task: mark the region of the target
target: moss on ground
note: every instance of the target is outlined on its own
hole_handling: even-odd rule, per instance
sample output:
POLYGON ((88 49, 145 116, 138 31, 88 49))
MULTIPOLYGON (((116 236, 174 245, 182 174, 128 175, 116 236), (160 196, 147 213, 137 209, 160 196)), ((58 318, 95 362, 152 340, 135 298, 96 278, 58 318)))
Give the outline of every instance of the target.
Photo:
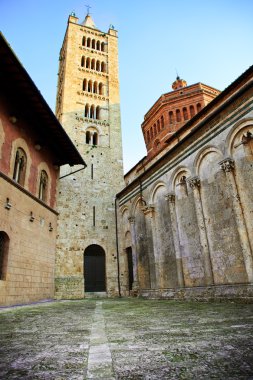
MULTIPOLYGON (((135 299, 106 299, 102 301, 106 332, 112 356, 112 362, 115 378, 120 380, 177 379, 215 379, 244 380, 253 378, 253 304, 221 303, 207 303, 148 300, 135 299)), ((0 313, 0 378, 5 380, 14 379, 52 379, 56 380, 67 379, 86 379, 90 334, 97 300, 81 300, 41 304, 18 308, 2 309, 0 313)))

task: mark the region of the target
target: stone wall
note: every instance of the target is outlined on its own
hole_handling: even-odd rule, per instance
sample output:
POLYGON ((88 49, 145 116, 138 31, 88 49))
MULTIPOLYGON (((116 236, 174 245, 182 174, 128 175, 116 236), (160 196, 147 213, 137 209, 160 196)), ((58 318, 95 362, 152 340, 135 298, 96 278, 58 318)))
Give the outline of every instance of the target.
POLYGON ((57 213, 37 200, 29 193, 11 180, 0 175, 0 206, 1 210, 0 227, 0 231, 7 234, 9 242, 4 259, 6 263, 2 280, 0 280, 0 305, 8 305, 28 303, 34 301, 53 298, 54 294, 55 243, 56 239, 57 213), (7 197, 10 203, 7 206, 7 197), (33 218, 30 217, 32 212, 33 218))
MULTIPOLYGON (((56 298, 80 298, 85 296, 84 261, 85 250, 93 245, 100 246, 105 253, 106 269, 106 290, 109 295, 118 295, 115 211, 115 194, 124 187, 123 172, 119 94, 118 59, 118 47, 117 32, 111 29, 106 33, 75 23, 69 22, 61 54, 58 89, 57 114, 65 129, 86 162, 87 166, 84 170, 60 180, 58 205, 60 214, 59 218, 56 263, 56 298), (83 79, 103 82, 104 94, 100 95, 91 91, 82 91, 83 79), (82 66, 82 58, 106 62, 106 71, 103 72, 82 66), (105 52, 83 46, 83 37, 106 43, 105 52), (85 114, 86 104, 93 104, 101 109, 99 118, 89 117, 85 114), (98 132, 98 144, 87 143, 86 134, 89 130, 98 132)), ((61 171, 61 175, 71 172, 71 168, 67 167, 61 171)))
MULTIPOLYGON (((181 289, 253 283, 253 245, 251 237, 253 232, 252 224, 253 202, 252 188, 253 182, 252 172, 253 162, 253 92, 249 85, 253 79, 250 71, 246 81, 241 81, 241 88, 248 86, 249 90, 242 90, 239 96, 240 85, 232 87, 212 105, 200 115, 200 120, 191 123, 187 137, 187 128, 175 137, 180 143, 169 146, 165 155, 150 166, 137 177, 128 172, 127 178, 132 178, 132 182, 118 195, 118 213, 120 230, 121 276, 122 294, 128 294, 128 269, 125 257, 128 246, 132 248, 135 278, 133 283, 140 294, 163 295, 163 289, 181 289), (226 100, 233 95, 234 99, 227 104, 226 100)), ((241 289, 239 285, 235 287, 235 293, 241 289)), ((172 294, 177 294, 178 290, 173 290, 172 294)))

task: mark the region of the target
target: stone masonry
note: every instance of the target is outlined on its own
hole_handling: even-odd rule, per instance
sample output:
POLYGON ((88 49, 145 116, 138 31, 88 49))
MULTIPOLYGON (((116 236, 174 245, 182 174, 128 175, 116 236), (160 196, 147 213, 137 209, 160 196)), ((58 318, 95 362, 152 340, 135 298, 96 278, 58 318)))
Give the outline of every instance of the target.
MULTIPOLYGON (((123 173, 120 116, 119 82, 118 71, 118 45, 117 31, 112 28, 106 33, 102 32, 96 28, 91 17, 87 15, 83 24, 78 24, 78 18, 74 15, 70 15, 64 41, 60 52, 59 75, 56 111, 56 115, 81 154, 87 164, 86 168, 72 175, 60 179, 58 207, 60 214, 59 218, 56 263, 56 298, 83 298, 85 286, 84 271, 84 251, 90 247, 100 247, 105 253, 106 281, 106 293, 112 296, 118 294, 115 213, 115 194, 123 188, 123 173)), ((68 174, 72 169, 67 167, 61 172, 61 176, 68 174)))

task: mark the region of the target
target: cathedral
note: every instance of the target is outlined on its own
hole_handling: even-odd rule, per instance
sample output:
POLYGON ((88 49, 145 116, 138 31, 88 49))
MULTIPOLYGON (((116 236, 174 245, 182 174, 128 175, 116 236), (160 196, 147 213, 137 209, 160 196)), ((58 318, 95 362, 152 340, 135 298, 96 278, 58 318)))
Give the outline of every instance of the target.
MULTIPOLYGON (((253 67, 251 67, 222 92, 203 83, 189 84, 178 76, 172 85, 171 91, 162 95, 146 113, 141 128, 148 153, 127 173, 123 175, 118 66, 118 34, 112 25, 107 32, 99 31, 89 13, 82 24, 73 12, 68 19, 67 27, 59 57, 58 85, 56 103, 56 117, 52 114, 28 76, 20 69, 19 77, 31 85, 30 93, 24 85, 20 91, 26 92, 28 104, 37 101, 35 110, 39 115, 47 133, 39 128, 30 135, 17 127, 22 115, 27 122, 27 130, 32 128, 29 117, 13 106, 14 99, 9 96, 9 103, 4 99, 7 89, 1 94, 2 104, 0 116, 0 181, 4 181, 4 190, 0 191, 1 202, 0 239, 0 305, 7 305, 47 299, 80 299, 93 296, 107 297, 130 296, 171 299, 251 299, 253 295, 253 196, 251 191, 253 183, 253 67), (13 236, 15 212, 19 221, 13 236), (41 252, 37 252, 36 242, 39 236, 41 252), (24 198, 22 211, 18 200, 24 198)), ((3 41, 4 49, 0 50, 1 56, 7 52, 3 41)))

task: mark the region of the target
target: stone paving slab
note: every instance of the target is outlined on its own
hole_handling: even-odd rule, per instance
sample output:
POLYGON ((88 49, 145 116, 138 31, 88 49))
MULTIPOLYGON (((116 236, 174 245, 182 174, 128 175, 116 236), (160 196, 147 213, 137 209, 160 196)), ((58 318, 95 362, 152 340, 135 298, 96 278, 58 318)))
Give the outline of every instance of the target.
POLYGON ((0 379, 51 380, 75 379, 132 380, 174 379, 183 380, 207 380, 211 379, 224 380, 253 380, 253 304, 183 302, 133 299, 90 300, 57 302, 18 308, 0 309, 0 379))

